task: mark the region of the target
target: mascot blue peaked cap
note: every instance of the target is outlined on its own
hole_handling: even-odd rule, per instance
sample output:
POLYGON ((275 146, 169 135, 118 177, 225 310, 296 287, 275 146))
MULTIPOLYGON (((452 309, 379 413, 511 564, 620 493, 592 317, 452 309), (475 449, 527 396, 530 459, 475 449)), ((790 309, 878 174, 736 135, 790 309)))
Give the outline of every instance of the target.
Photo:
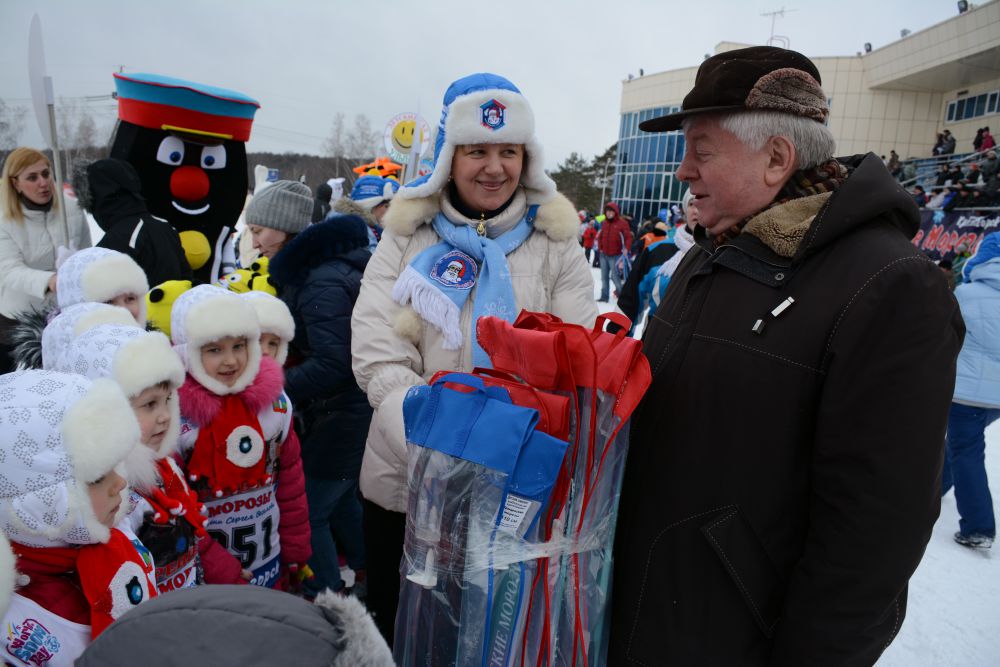
POLYGON ((504 77, 489 73, 475 73, 453 82, 446 91, 435 144, 434 168, 431 173, 401 188, 397 196, 404 199, 428 197, 441 191, 447 185, 456 145, 499 143, 525 145, 525 161, 520 180, 529 204, 541 204, 553 197, 556 191, 556 184, 544 173, 542 148, 535 136, 533 112, 530 105, 515 85, 504 77))

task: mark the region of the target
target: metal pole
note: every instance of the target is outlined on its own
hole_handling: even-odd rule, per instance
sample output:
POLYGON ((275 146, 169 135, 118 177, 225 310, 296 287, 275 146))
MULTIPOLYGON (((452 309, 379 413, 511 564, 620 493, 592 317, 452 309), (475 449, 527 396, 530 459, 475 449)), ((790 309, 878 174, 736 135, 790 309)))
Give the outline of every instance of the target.
POLYGON ((53 160, 56 179, 54 196, 58 197, 58 205, 64 231, 66 247, 70 248, 71 242, 68 226, 68 221, 63 190, 64 179, 61 164, 54 106, 54 91, 51 77, 45 76, 44 81, 46 101, 52 138, 53 160))
POLYGON ((609 157, 606 162, 603 174, 602 180, 601 209, 597 214, 603 213, 605 201, 605 195, 607 184, 607 171, 609 167, 611 160, 609 157))

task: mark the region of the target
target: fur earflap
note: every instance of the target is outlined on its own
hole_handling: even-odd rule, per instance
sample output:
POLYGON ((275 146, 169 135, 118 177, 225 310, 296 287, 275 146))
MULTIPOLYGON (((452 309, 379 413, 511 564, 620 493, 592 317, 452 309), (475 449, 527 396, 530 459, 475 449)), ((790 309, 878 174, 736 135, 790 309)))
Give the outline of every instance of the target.
POLYGON ((159 457, 158 451, 139 443, 129 454, 124 463, 124 476, 129 486, 142 492, 150 492, 157 484, 159 480, 159 474, 155 463, 159 457))
POLYGON ((564 241, 576 237, 580 225, 578 216, 571 202, 563 194, 556 193, 550 200, 539 206, 535 221, 535 228, 544 233, 551 239, 555 241, 564 241))
POLYGON ((81 484, 93 483, 127 458, 140 439, 140 430, 130 405, 121 390, 112 379, 102 378, 94 381, 86 394, 67 410, 62 423, 62 432, 67 451, 74 466, 75 476, 81 484))
POLYGON ((400 309, 395 316, 393 323, 393 329, 398 336, 414 344, 419 344, 423 334, 423 320, 415 310, 409 305, 400 309))
POLYGON ((322 608, 326 617, 337 629, 339 637, 337 643, 342 649, 331 664, 334 667, 390 667, 394 664, 391 652, 364 606, 354 597, 339 595, 327 590, 316 597, 315 605, 322 608))
MULTIPOLYGON (((140 439, 140 430, 129 403, 115 382, 107 377, 94 381, 86 394, 66 411, 62 424, 62 435, 73 469, 75 483, 70 490, 70 501, 81 515, 90 538, 98 542, 106 543, 110 537, 110 529, 100 522, 95 515, 87 490, 88 486, 113 470, 128 480, 131 474, 146 480, 150 471, 140 469, 140 461, 132 461, 135 468, 130 474, 124 463, 129 460, 140 439)), ((128 491, 126 486, 121 493, 122 500, 115 523, 125 517, 128 491)))
POLYGON ((410 236, 423 224, 427 223, 441 210, 440 193, 435 193, 429 196, 421 198, 408 198, 396 197, 383 219, 383 226, 394 234, 401 236, 410 236))
POLYGON ((11 596, 14 590, 17 574, 15 567, 15 558, 6 537, 0 532, 0 617, 4 616, 8 608, 11 596))
MULTIPOLYGON (((179 390, 179 402, 181 411, 188 420, 200 427, 210 424, 216 417, 221 407, 221 401, 219 395, 200 384, 195 378, 189 377, 179 390)), ((260 363, 260 370, 255 379, 240 395, 244 402, 251 411, 258 412, 278 398, 283 391, 284 379, 283 371, 276 361, 263 357, 260 363)))

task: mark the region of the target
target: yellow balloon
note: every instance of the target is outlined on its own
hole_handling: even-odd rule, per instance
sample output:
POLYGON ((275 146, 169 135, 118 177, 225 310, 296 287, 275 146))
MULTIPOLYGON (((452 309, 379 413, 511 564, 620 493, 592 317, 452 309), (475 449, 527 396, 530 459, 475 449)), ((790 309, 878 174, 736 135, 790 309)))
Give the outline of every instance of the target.
POLYGON ((204 266, 211 255, 211 247, 207 239, 203 233, 195 230, 187 230, 179 233, 181 244, 189 264, 193 270, 197 270, 204 266))

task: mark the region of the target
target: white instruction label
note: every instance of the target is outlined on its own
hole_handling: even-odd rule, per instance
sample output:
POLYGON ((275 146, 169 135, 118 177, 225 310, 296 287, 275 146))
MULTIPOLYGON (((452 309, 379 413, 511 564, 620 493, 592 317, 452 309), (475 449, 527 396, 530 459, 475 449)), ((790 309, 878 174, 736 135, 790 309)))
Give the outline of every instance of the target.
POLYGON ((535 503, 528 499, 512 495, 508 495, 503 510, 499 527, 503 529, 518 530, 529 511, 535 503))

